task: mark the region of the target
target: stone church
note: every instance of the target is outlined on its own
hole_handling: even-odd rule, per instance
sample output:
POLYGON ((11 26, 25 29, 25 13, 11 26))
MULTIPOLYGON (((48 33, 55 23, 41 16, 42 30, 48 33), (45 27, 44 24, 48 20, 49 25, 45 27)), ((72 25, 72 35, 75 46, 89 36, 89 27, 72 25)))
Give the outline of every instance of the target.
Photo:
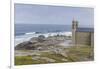
POLYGON ((74 46, 87 45, 94 46, 94 28, 87 28, 83 27, 82 29, 82 27, 78 27, 78 21, 74 20, 72 22, 72 42, 74 46))

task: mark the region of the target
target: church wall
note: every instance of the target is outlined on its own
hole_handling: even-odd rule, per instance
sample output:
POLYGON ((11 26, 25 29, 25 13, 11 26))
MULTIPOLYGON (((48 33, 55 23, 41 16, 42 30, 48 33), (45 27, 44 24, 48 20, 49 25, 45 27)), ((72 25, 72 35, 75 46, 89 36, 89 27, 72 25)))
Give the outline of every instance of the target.
POLYGON ((72 42, 74 46, 76 43, 76 34, 75 30, 72 30, 72 42))
POLYGON ((94 46, 94 33, 92 31, 91 36, 91 46, 94 46))
POLYGON ((91 45, 91 33, 89 32, 76 32, 76 44, 79 45, 91 45))

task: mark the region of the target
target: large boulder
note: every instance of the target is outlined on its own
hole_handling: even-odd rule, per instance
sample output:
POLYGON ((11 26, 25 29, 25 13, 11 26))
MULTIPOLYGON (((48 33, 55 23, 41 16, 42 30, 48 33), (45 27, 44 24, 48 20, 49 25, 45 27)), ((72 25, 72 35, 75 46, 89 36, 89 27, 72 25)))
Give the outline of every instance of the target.
POLYGON ((26 42, 23 42, 15 46, 15 50, 33 50, 35 48, 32 42, 28 41, 24 41, 26 42))
POLYGON ((39 35, 37 39, 38 42, 44 42, 45 40, 45 36, 43 35, 39 35))

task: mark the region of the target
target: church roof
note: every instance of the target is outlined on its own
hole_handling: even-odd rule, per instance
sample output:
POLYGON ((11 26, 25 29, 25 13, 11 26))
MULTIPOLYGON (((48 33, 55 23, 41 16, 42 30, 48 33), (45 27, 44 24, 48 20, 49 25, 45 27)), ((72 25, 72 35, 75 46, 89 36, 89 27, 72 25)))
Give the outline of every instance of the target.
POLYGON ((94 32, 94 28, 78 28, 77 27, 76 32, 94 32))

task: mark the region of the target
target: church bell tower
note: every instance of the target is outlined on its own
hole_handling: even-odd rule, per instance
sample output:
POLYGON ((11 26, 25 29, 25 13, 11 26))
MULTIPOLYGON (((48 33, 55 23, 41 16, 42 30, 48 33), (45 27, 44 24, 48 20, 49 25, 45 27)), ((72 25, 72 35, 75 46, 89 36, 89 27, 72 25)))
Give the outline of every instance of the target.
POLYGON ((72 22, 72 42, 75 47, 76 45, 76 30, 78 27, 78 21, 73 19, 72 22))
POLYGON ((78 21, 77 21, 73 19, 72 24, 72 29, 76 31, 76 30, 78 27, 78 21))

